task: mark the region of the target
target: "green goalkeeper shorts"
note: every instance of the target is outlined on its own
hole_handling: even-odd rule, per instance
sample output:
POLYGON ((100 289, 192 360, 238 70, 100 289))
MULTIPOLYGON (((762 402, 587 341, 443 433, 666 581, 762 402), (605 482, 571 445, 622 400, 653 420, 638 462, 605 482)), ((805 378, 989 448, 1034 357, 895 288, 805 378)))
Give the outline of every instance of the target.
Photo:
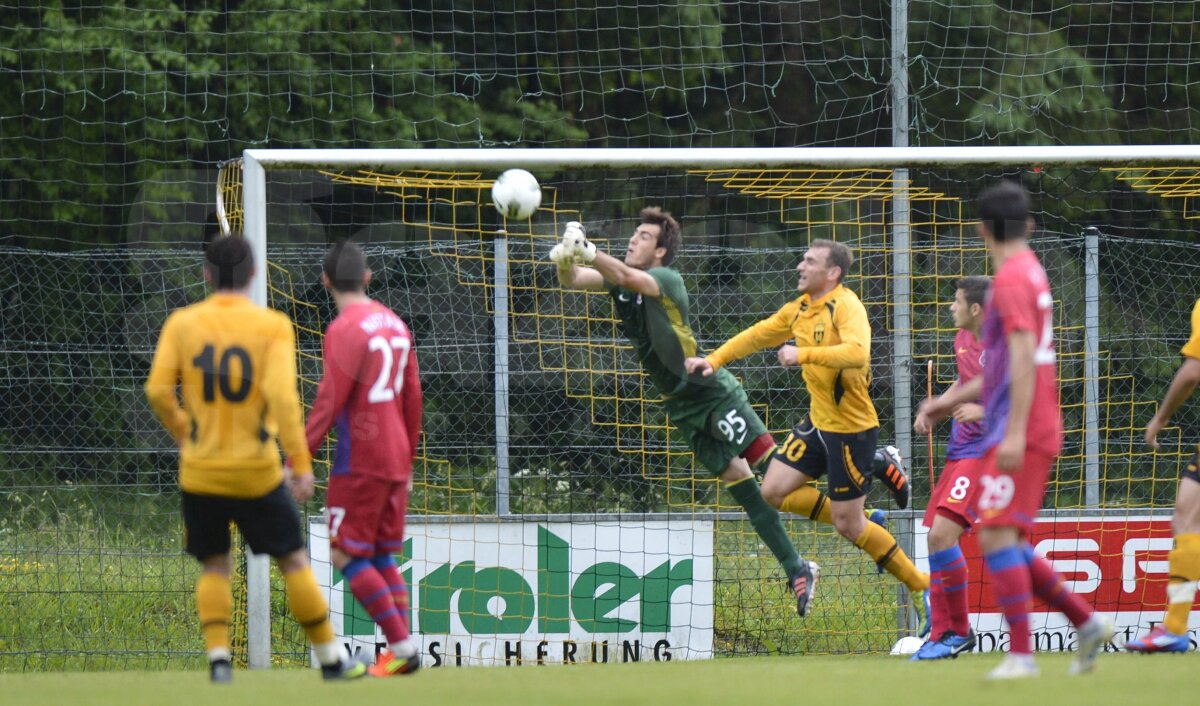
MULTIPOLYGON (((731 390, 712 390, 717 394, 691 396, 668 399, 663 402, 672 424, 684 438, 697 459, 698 464, 715 477, 721 475, 737 456, 766 456, 774 446, 763 422, 751 406, 743 389, 739 386, 731 390)), ((758 458, 748 458, 751 464, 758 462, 758 458)))

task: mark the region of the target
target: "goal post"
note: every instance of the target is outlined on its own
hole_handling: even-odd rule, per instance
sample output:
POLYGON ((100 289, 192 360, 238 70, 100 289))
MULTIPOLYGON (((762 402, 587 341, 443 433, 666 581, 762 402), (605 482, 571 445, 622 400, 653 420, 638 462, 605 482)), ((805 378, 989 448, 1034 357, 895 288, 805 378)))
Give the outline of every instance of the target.
MULTIPOLYGON (((1145 454, 1127 442, 1158 393, 1139 366, 1174 344, 1162 337, 1186 329, 1185 292, 1165 281, 1148 283, 1143 302, 1106 304, 1105 293, 1128 282, 1129 273, 1105 264, 1136 252, 1130 243, 1106 236, 1103 219, 1087 214, 1112 191, 1164 203, 1191 219, 1189 199, 1200 197, 1200 146, 1153 146, 611 149, 253 149, 243 152, 243 230, 260 262, 285 257, 257 271, 252 294, 266 305, 295 293, 270 281, 273 271, 309 271, 317 249, 279 253, 271 235, 299 227, 291 213, 268 217, 269 172, 299 172, 393 204, 400 242, 385 234, 369 252, 405 274, 375 281, 402 282, 416 263, 448 262, 429 277, 449 277, 457 299, 404 294, 424 323, 448 329, 472 308, 470 352, 441 342, 438 365, 449 381, 453 361, 473 355, 473 374, 487 377, 487 423, 459 413, 456 399, 441 412, 469 429, 488 427, 490 449, 472 451, 471 487, 464 486, 447 454, 460 438, 440 439, 428 431, 415 519, 456 537, 479 536, 501 547, 532 541, 540 562, 574 522, 643 522, 646 536, 677 517, 714 525, 715 538, 707 566, 717 565, 707 610, 726 601, 766 601, 771 563, 715 485, 696 481, 696 463, 671 433, 602 299, 559 290, 544 257, 565 221, 582 220, 611 253, 626 236, 625 226, 643 204, 666 203, 684 220, 688 283, 704 285, 692 294, 692 315, 706 351, 786 301, 798 248, 817 236, 849 241, 856 250, 854 282, 874 320, 873 369, 887 390, 883 442, 898 444, 914 471, 942 461, 911 443, 911 413, 928 383, 927 362, 941 390, 955 378, 951 327, 942 313, 957 277, 988 271, 987 258, 971 227, 974 194, 1000 176, 1054 180, 1040 209, 1055 226, 1038 242, 1062 306, 1060 362, 1069 447, 1060 463, 1065 475, 1049 495, 1044 547, 1097 546, 1097 572, 1128 565, 1128 552, 1160 552, 1163 541, 1162 498, 1168 472, 1152 469, 1179 462, 1181 454, 1145 454), (606 455, 661 495, 661 503, 645 512, 627 512, 640 491, 630 491, 611 507, 595 507, 575 498, 573 464, 588 453, 606 455), (511 167, 543 174, 548 196, 530 221, 503 223, 486 198, 492 178, 511 167), (528 427, 552 430, 577 410, 603 441, 580 449, 536 446, 528 427), (1108 334, 1103 330, 1121 317, 1154 321, 1158 333, 1134 332, 1137 321, 1108 334), (555 401, 536 423, 523 419, 537 393, 555 401), (539 389, 517 390, 531 375, 550 382, 539 389), (538 525, 537 536, 512 534, 521 522, 538 525), (692 237, 699 212, 714 221, 692 237), (1134 350, 1126 342, 1139 334, 1148 347, 1134 350), (1116 549, 1094 538, 1126 537, 1116 549), (733 239, 725 229, 753 223, 733 239), (754 586, 752 599, 738 594, 741 585, 754 586)), ((904 593, 879 599, 894 588, 830 531, 798 518, 790 522, 799 550, 830 562, 830 579, 846 593, 822 600, 837 614, 821 626, 832 639, 784 636, 795 624, 747 625, 748 604, 715 619, 707 654, 767 651, 870 651, 912 626, 904 593), (887 615, 892 617, 862 623, 857 614, 887 615)), ((515 597, 437 594, 429 582, 486 561, 447 553, 412 587, 451 614, 418 616, 459 635, 464 650, 483 621, 503 623, 515 597), (460 623, 468 605, 483 613, 460 623)), ((756 359, 734 373, 746 378, 750 399, 778 439, 796 421, 802 384, 756 359)), ((266 572, 248 568, 250 665, 271 663, 270 584, 266 572)), ((918 563, 925 561, 920 511, 931 489, 915 471, 915 510, 892 513, 891 531, 918 563)), ((1152 256, 1164 268, 1187 272, 1191 245, 1182 240, 1156 243, 1152 256)), ((1129 599, 1105 597, 1126 622, 1152 620, 1154 607, 1133 609, 1129 599)), ((1122 581, 1159 580, 1153 560, 1132 564, 1145 573, 1122 581)), ((621 565, 622 570, 645 581, 658 567, 621 565)), ((545 608, 537 591, 531 603, 542 626, 545 608)), ((480 385, 449 394, 484 395, 480 385)))

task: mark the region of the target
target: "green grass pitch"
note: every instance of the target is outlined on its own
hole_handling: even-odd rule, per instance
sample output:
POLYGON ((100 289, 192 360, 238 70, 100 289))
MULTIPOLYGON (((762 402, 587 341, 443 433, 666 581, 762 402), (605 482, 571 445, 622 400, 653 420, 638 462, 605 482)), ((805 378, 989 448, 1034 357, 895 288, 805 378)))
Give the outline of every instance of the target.
POLYGON ((389 704, 488 706, 495 704, 571 706, 593 704, 785 704, 901 706, 909 703, 923 706, 999 704, 1010 706, 1054 706, 1068 704, 1168 703, 1185 697, 1195 688, 1196 655, 1143 656, 1123 654, 1103 654, 1095 673, 1080 677, 1067 676, 1071 654, 1038 655, 1041 677, 1019 682, 989 683, 983 675, 1000 660, 1000 655, 968 655, 954 661, 914 664, 899 656, 845 656, 745 658, 690 662, 498 668, 428 669, 410 677, 342 683, 323 683, 315 670, 236 671, 232 685, 209 685, 206 672, 103 672, 0 674, 0 704, 74 704, 135 706, 153 704, 234 706, 238 704, 283 704, 287 706, 363 706, 389 704))

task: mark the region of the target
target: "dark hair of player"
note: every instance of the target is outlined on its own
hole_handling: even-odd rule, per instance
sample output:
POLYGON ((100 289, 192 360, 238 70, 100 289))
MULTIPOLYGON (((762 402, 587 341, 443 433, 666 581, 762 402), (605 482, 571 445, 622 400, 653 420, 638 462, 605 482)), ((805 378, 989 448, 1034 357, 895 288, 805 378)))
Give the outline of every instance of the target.
POLYGON ((958 280, 956 284, 956 289, 964 291, 964 298, 968 305, 972 305, 976 304, 982 307, 985 303, 987 294, 991 284, 990 277, 977 275, 964 277, 958 280))
POLYGON ((323 272, 328 277, 331 286, 335 291, 343 293, 360 292, 364 290, 364 279, 367 269, 365 255, 359 246, 347 240, 343 240, 334 244, 326 254, 323 264, 323 272))
POLYGON ((215 290, 237 290, 246 287, 253 275, 253 254, 249 243, 242 236, 232 235, 225 237, 218 237, 205 245, 205 267, 210 274, 215 290))
POLYGON ((978 201, 978 219, 995 241, 1024 239, 1030 215, 1030 199, 1028 194, 1019 183, 1009 180, 1003 180, 985 189, 980 195, 978 201))
POLYGON ((682 246, 682 238, 680 225, 669 212, 663 211, 659 206, 645 207, 640 213, 640 223, 659 226, 660 230, 656 245, 667 250, 661 263, 665 266, 671 265, 682 246))

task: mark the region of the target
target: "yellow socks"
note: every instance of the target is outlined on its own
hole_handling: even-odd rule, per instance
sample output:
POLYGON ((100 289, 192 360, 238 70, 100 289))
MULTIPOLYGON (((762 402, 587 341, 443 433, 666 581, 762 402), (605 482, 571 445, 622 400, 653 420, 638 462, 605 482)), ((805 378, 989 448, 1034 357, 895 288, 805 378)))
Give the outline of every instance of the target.
MULTIPOLYGON (((827 524, 832 524, 831 511, 831 502, 827 495, 808 485, 804 485, 786 496, 779 509, 783 511, 808 517, 810 520, 827 524)), ((872 508, 864 508, 864 515, 870 517, 872 508)))
POLYGON ((202 572, 197 582, 196 593, 197 606, 205 647, 211 658, 220 657, 229 658, 229 626, 231 618, 233 601, 230 580, 228 576, 212 572, 202 572))
POLYGON ((830 501, 825 494, 810 486, 804 485, 788 495, 781 504, 780 510, 807 517, 811 520, 832 525, 830 501))
POLYGON ((316 646, 334 642, 335 637, 331 623, 328 618, 328 606, 309 566, 303 568, 284 574, 285 587, 289 608, 306 633, 310 641, 316 646))
MULTIPOLYGON (((882 567, 906 585, 911 592, 920 593, 929 588, 929 576, 921 573, 898 545, 893 536, 883 527, 872 522, 867 522, 865 531, 853 543, 868 554, 882 567)), ((781 503, 780 510, 808 517, 814 521, 832 524, 831 511, 831 502, 825 494, 806 484, 791 493, 781 503)))
POLYGON ((1197 582, 1200 578, 1200 534, 1179 534, 1175 539, 1175 545, 1168 557, 1169 566, 1168 603, 1164 625, 1168 632, 1179 635, 1188 633, 1188 619, 1194 599, 1197 582))
POLYGON ((867 522, 865 531, 854 541, 855 545, 870 555, 875 561, 907 586, 910 591, 918 594, 929 588, 929 576, 921 573, 898 545, 893 536, 884 528, 871 522, 867 522))

